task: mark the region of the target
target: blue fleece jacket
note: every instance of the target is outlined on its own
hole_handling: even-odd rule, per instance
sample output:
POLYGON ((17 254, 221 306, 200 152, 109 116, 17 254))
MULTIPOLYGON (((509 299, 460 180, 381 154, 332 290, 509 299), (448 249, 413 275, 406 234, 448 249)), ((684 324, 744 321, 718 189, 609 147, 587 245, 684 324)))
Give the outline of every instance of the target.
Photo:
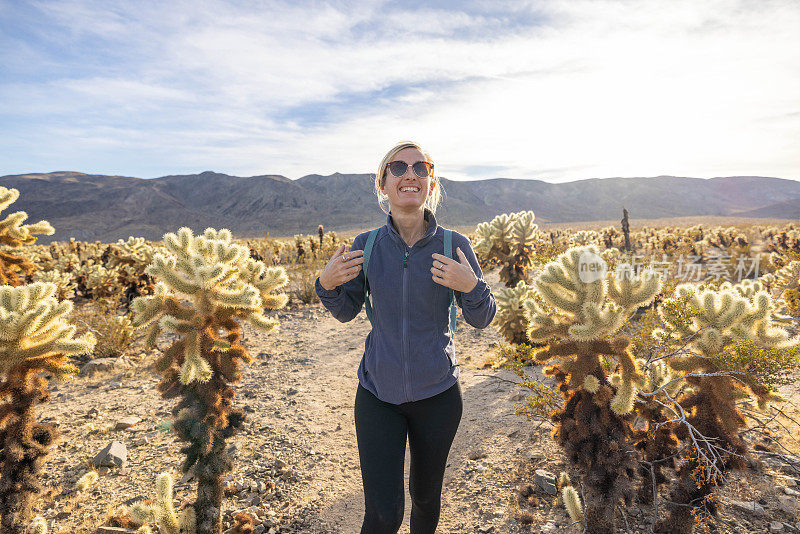
MULTIPOLYGON (((449 328, 449 288, 432 281, 432 253, 444 254, 443 228, 438 226, 434 216, 427 208, 424 215, 429 224, 426 234, 411 247, 404 242, 392 222, 391 213, 387 217, 387 222, 377 233, 370 258, 368 277, 373 309, 373 327, 365 342, 365 349, 357 374, 361 384, 382 401, 397 404, 429 398, 450 388, 456 381, 460 373, 449 328)), ((475 328, 484 328, 490 324, 496 312, 496 303, 489 287, 482 277, 482 273, 468 238, 453 231, 453 256, 458 262, 457 247, 462 250, 478 279, 477 285, 467 293, 455 291, 456 300, 466 322, 475 328)), ((364 269, 355 278, 331 290, 324 289, 317 278, 314 287, 324 306, 341 322, 351 321, 360 311, 364 302, 364 269)), ((363 250, 369 231, 355 237, 351 250, 363 250)))

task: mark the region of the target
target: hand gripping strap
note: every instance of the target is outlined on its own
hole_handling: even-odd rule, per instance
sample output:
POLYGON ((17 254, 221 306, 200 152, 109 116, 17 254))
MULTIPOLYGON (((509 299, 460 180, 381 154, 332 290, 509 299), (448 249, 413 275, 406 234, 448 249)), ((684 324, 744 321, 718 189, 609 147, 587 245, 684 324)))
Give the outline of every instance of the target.
MULTIPOLYGON (((456 316, 457 312, 454 291, 450 288, 450 302, 449 317, 450 321, 449 326, 451 338, 454 338, 456 325, 456 316)), ((452 231, 445 229, 444 232, 444 248, 445 254, 448 258, 453 259, 452 240, 452 231)))
POLYGON ((364 291, 365 297, 365 304, 366 314, 372 326, 372 308, 368 283, 367 278, 368 267, 373 246, 377 233, 379 229, 374 229, 369 233, 364 249, 364 256, 363 269, 365 281, 364 291))

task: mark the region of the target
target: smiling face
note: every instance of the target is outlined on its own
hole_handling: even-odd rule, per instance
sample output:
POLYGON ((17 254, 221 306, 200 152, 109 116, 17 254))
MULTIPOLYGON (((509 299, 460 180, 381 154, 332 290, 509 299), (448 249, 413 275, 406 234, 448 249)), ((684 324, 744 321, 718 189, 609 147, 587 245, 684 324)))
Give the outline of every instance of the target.
POLYGON ((386 168, 382 191, 387 197, 392 212, 422 210, 426 200, 435 187, 437 183, 429 177, 421 178, 412 170, 412 165, 419 161, 427 161, 421 151, 415 148, 406 148, 399 151, 391 161, 403 161, 407 163, 408 167, 404 175, 400 177, 396 177, 386 168))

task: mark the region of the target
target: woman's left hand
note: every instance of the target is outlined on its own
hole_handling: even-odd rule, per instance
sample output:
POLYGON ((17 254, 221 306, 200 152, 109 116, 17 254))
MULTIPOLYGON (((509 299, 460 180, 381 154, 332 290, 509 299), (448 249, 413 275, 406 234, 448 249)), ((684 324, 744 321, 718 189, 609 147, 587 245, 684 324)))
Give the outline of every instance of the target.
POLYGON ((457 291, 464 293, 468 293, 477 285, 478 279, 474 273, 465 255, 460 248, 456 248, 456 252, 461 261, 457 261, 437 253, 432 253, 433 261, 433 265, 431 271, 435 282, 457 291))

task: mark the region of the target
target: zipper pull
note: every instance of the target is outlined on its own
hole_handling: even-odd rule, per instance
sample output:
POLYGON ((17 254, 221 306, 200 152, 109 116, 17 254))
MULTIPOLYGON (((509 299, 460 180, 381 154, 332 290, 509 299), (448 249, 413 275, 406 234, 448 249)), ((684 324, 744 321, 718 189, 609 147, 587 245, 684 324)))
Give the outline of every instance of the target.
POLYGON ((403 267, 406 268, 407 266, 407 262, 408 252, 406 249, 405 254, 403 260, 403 267))

